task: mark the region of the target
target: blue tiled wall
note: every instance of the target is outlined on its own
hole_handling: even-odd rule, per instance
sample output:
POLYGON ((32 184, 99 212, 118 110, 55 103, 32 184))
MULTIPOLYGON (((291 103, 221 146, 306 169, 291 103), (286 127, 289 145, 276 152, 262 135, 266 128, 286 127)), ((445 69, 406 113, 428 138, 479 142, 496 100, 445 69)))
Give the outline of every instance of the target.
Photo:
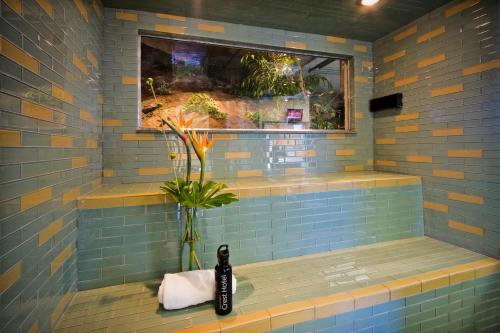
POLYGON ((134 136, 138 125, 138 35, 138 30, 154 31, 166 30, 180 34, 264 45, 284 47, 291 44, 311 50, 354 56, 353 99, 356 134, 327 135, 281 134, 236 134, 218 137, 219 141, 209 154, 207 165, 213 177, 232 177, 252 175, 274 176, 288 174, 314 173, 332 171, 372 170, 372 117, 368 111, 368 101, 372 95, 372 62, 371 43, 317 35, 184 18, 158 15, 154 13, 106 9, 105 32, 104 74, 105 97, 104 110, 104 141, 103 146, 105 183, 121 183, 158 181, 173 176, 162 135, 146 134, 134 136), (225 158, 224 152, 249 152, 246 158, 225 158), (211 27, 219 32, 209 31, 211 27))
POLYGON ((374 95, 381 96, 401 91, 404 97, 403 108, 400 113, 385 111, 378 113, 374 119, 375 155, 375 169, 385 171, 391 171, 422 176, 425 214, 425 231, 428 235, 496 257, 500 257, 500 113, 500 101, 498 97, 500 58, 498 50, 500 31, 500 2, 492 0, 476 1, 453 1, 374 43, 375 84, 374 95))
POLYGON ((100 81, 101 67, 103 10, 99 1, 61 0, 5 0, 0 3, 1 18, 0 79, 0 274, 0 332, 28 332, 49 331, 71 299, 77 283, 76 254, 76 197, 93 189, 100 183, 102 156, 100 146, 101 124, 101 107, 98 103, 102 94, 100 81))
MULTIPOLYGON (((204 242, 200 252, 205 267, 214 267, 216 263, 216 248, 223 243, 229 243, 232 264, 236 265, 315 253, 354 246, 423 235, 423 227, 420 185, 376 188, 242 199, 238 203, 200 213, 199 224, 204 242)), ((80 211, 78 226, 78 241, 79 245, 78 262, 79 290, 143 280, 161 276, 166 272, 177 272, 180 267, 180 252, 179 248, 180 230, 175 205, 153 205, 85 210, 80 211)))

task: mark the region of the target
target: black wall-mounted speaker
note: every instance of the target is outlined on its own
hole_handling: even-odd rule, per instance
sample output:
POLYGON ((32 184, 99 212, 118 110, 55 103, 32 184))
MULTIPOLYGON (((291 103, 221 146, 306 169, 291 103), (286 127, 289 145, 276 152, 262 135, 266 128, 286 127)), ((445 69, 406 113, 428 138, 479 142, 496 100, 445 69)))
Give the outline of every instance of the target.
POLYGON ((395 93, 397 94, 388 95, 383 97, 372 99, 370 101, 370 111, 373 112, 389 109, 400 108, 402 108, 403 104, 403 97, 402 93, 395 93))

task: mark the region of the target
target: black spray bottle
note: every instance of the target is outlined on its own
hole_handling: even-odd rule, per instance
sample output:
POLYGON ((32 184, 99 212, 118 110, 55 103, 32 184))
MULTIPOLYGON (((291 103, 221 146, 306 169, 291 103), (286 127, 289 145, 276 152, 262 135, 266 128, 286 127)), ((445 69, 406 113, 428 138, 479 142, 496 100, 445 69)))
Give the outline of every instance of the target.
POLYGON ((225 315, 229 314, 232 310, 232 268, 229 264, 229 254, 228 245, 224 244, 219 247, 217 251, 217 255, 218 263, 215 267, 215 281, 216 285, 215 306, 216 313, 220 315, 225 315))

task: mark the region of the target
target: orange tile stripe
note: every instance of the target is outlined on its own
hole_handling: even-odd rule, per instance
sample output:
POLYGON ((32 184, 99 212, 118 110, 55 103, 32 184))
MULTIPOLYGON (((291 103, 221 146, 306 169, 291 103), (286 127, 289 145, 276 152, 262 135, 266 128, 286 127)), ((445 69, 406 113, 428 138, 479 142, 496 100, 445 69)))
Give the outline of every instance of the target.
POLYGON ((473 158, 482 158, 482 149, 449 149, 448 152, 448 157, 454 157, 473 158))
POLYGON ((408 162, 425 163, 432 163, 432 156, 414 155, 409 155, 405 157, 408 162))
POLYGON ((139 168, 137 172, 137 174, 141 176, 158 175, 165 175, 169 173, 169 169, 165 167, 161 167, 157 168, 139 168))
POLYGON ((304 175, 306 172, 305 168, 285 168, 285 175, 304 175))
POLYGON ((56 135, 51 135, 51 147, 68 148, 73 147, 73 137, 68 136, 56 135))
POLYGON ((219 33, 224 33, 225 31, 225 27, 221 25, 217 25, 202 23, 198 23, 199 24, 197 26, 198 30, 210 32, 219 33))
POLYGON ((390 79, 391 78, 395 77, 395 71, 391 71, 386 73, 378 75, 375 78, 375 82, 379 82, 390 79))
POLYGON ((2 36, 0 36, 0 53, 6 57, 22 66, 27 69, 39 75, 39 62, 33 57, 2 36))
POLYGON ((435 55, 435 56, 423 59, 417 63, 417 67, 420 68, 424 68, 431 65, 441 62, 447 59, 444 53, 440 53, 442 54, 435 55))
POLYGON ((125 141, 154 141, 155 139, 154 135, 150 133, 126 133, 122 134, 122 140, 125 141))
POLYGON ((358 44, 354 44, 353 48, 354 50, 354 51, 366 53, 368 51, 368 47, 364 45, 358 44))
POLYGON ((66 261, 73 253, 73 244, 70 243, 57 255, 51 263, 51 274, 52 274, 58 270, 66 261))
POLYGON ((425 209, 429 209, 440 212, 447 213, 448 213, 449 209, 447 205, 443 204, 424 200, 423 205, 423 206, 425 209))
POLYGON ((82 2, 81 0, 74 0, 74 2, 77 8, 84 19, 87 23, 89 20, 89 15, 87 10, 85 6, 82 2))
POLYGON ((364 165, 359 164, 357 165, 346 165, 344 168, 345 171, 348 172, 359 171, 363 171, 364 169, 364 165))
POLYGON ((445 170, 433 169, 432 174, 432 176, 439 177, 462 180, 466 177, 464 177, 464 172, 460 171, 449 170, 445 170))
POLYGON ((154 29, 156 31, 168 33, 177 34, 185 34, 185 27, 173 25, 171 25, 155 24, 154 29))
POLYGON ((40 246, 44 244, 60 231, 61 231, 64 226, 64 220, 60 218, 55 221, 40 231, 38 237, 38 246, 40 246))
POLYGON ((77 199, 80 195, 80 187, 76 187, 62 194, 62 204, 64 205, 77 199))
POLYGON ((21 262, 18 262, 8 270, 2 274, 0 276, 0 294, 1 294, 10 287, 17 281, 19 280, 22 274, 22 269, 21 262))
POLYGON ((390 62, 400 58, 406 55, 406 50, 401 50, 394 53, 383 58, 384 63, 390 62))
POLYGON ((262 176, 263 172, 261 169, 255 169, 251 170, 238 170, 237 173, 237 177, 258 177, 262 176))
POLYGON ((468 0, 449 8, 446 10, 445 11, 445 17, 450 17, 459 13, 466 9, 471 7, 476 4, 479 3, 479 0, 468 0))
POLYGON ((446 87, 435 89, 431 90, 431 96, 436 97, 436 96, 440 96, 448 94, 457 93, 463 91, 463 84, 456 84, 458 85, 454 85, 446 87))
POLYGON ((379 138, 381 139, 376 139, 375 143, 381 145, 391 145, 396 144, 396 139, 394 138, 379 138))
POLYGON ((289 48, 298 49, 306 49, 307 47, 307 45, 305 43, 296 41, 286 41, 285 43, 285 47, 289 48))
POLYGON ((122 84, 125 85, 134 85, 138 83, 138 78, 133 76, 122 76, 122 84))
POLYGON ((51 315, 51 319, 52 327, 54 327, 57 322, 57 321, 63 313, 63 312, 71 301, 74 295, 73 294, 72 290, 71 289, 67 291, 67 292, 61 299, 54 309, 51 315))
POLYGON ((485 232, 483 228, 473 226, 456 221, 452 220, 448 220, 448 227, 467 233, 475 234, 483 237, 485 232))
POLYGON ((493 69, 500 68, 500 59, 496 59, 485 63, 479 64, 464 68, 463 71, 463 75, 469 75, 474 74, 493 69))
POLYGON ((346 39, 346 38, 339 37, 335 36, 325 36, 327 41, 330 42, 340 44, 345 44, 347 40, 346 39))
POLYGON ((473 195, 469 195, 461 193, 453 192, 448 192, 448 199, 458 201, 482 205, 484 204, 484 198, 481 196, 473 195))
POLYGON ((79 57, 74 53, 73 54, 72 61, 73 65, 79 69, 82 74, 88 75, 89 73, 89 72, 87 67, 79 57))
POLYGON ((238 138, 238 134, 230 133, 225 134, 219 133, 215 133, 210 137, 214 140, 219 141, 225 140, 223 141, 237 140, 238 138))
POLYGON ((377 165, 384 166, 395 166, 397 165, 396 161, 386 160, 375 160, 375 164, 377 165))
POLYGON ((419 125, 408 125, 404 126, 396 126, 395 128, 395 132, 398 133, 415 132, 419 131, 419 125))
POLYGON ((401 86, 408 85, 414 83, 418 81, 419 77, 420 76, 416 75, 404 79, 398 80, 394 82, 394 87, 396 87, 396 88, 401 86))
POLYGON ((186 18, 182 16, 173 15, 164 13, 155 13, 156 17, 166 19, 174 20, 178 21, 182 21, 182 22, 186 21, 186 18))
POLYGON ((406 38, 410 36, 415 34, 417 31, 417 25, 414 25, 409 28, 395 35, 393 38, 394 41, 397 42, 406 38))
POLYGON ((86 142, 86 146, 84 147, 89 148, 97 148, 98 144, 98 141, 94 139, 87 139, 86 142))
POLYGON ((414 120, 419 118, 419 112, 412 112, 414 113, 410 113, 402 114, 394 116, 394 120, 397 122, 399 121, 414 120))
POLYGON ((224 158, 227 159, 246 159, 251 158, 251 152, 225 152, 224 154, 224 158))
POLYGON ((354 149, 337 149, 335 152, 337 156, 352 156, 356 154, 356 150, 354 149))
POLYGON ((302 151, 296 151, 295 154, 296 157, 314 157, 318 154, 316 154, 316 150, 306 150, 302 151))
POLYGON ((21 144, 21 132, 16 130, 12 130, 0 129, 0 147, 13 147, 20 146, 21 144))
POLYGON ((22 1, 20 0, 4 0, 4 1, 12 10, 16 12, 17 15, 21 16, 22 14, 22 1))
POLYGON ((86 52, 86 56, 87 60, 91 63, 94 68, 98 68, 99 66, 97 58, 94 55, 90 50, 87 50, 86 52))
POLYGON ((52 188, 50 187, 46 187, 48 188, 41 189, 21 196, 21 211, 23 211, 29 209, 47 201, 51 199, 52 197, 52 188))
POLYGON ((445 33, 445 26, 442 26, 438 28, 427 33, 420 35, 417 39, 417 43, 421 43, 427 41, 444 33, 445 33))
POLYGON ((330 133, 326 134, 326 139, 330 140, 345 139, 346 137, 347 136, 343 133, 330 133))
POLYGON ((83 109, 81 109, 80 112, 80 119, 81 119, 88 122, 93 122, 94 120, 93 115, 89 112, 83 109))
POLYGON ((34 322, 36 323, 33 323, 31 327, 28 329, 27 333, 38 333, 39 331, 39 326, 38 322, 34 322))
POLYGON ((47 0, 36 0, 36 1, 39 5, 49 17, 54 18, 54 11, 53 7, 49 1, 47 0))
POLYGON ((44 106, 37 104, 24 100, 23 100, 21 104, 21 110, 22 114, 38 119, 46 121, 52 121, 52 110, 44 106))
POLYGON ((119 119, 103 118, 102 122, 104 127, 119 127, 123 126, 123 120, 119 119))
POLYGON ((85 157, 76 157, 72 158, 72 169, 79 168, 83 167, 87 165, 87 158, 85 157))
POLYGON ((54 84, 52 86, 52 96, 57 98, 61 100, 67 102, 65 103, 72 104, 73 102, 73 96, 68 92, 62 88, 54 84))
POLYGON ((103 16, 103 14, 100 6, 98 2, 96 1, 98 0, 93 0, 92 3, 92 5, 96 14, 99 18, 102 18, 103 16))
POLYGON ((116 19, 121 20, 136 22, 138 21, 138 15, 134 13, 130 13, 119 11, 117 11, 116 14, 116 19))
POLYGON ((355 76, 354 79, 355 82, 358 83, 368 83, 368 77, 364 76, 355 76))
POLYGON ((444 129, 437 129, 432 131, 432 135, 435 136, 459 136, 464 135, 464 131, 463 128, 446 128, 444 129))
POLYGON ((277 329, 304 322, 333 316, 337 314, 353 311, 422 293, 431 290, 468 281, 495 274, 500 272, 500 261, 492 258, 486 258, 465 264, 453 266, 439 270, 424 273, 375 285, 338 293, 280 305, 261 310, 203 324, 175 330, 173 333, 190 333, 213 332, 217 333, 230 332, 263 332, 277 329))
POLYGON ((113 177, 115 173, 113 169, 103 169, 103 177, 113 177))

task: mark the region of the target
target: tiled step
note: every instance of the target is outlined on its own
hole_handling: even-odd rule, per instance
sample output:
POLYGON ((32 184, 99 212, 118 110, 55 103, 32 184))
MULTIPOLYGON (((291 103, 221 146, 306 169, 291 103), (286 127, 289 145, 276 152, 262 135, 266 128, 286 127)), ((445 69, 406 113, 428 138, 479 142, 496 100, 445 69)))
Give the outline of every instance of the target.
MULTIPOLYGON (((301 257, 284 259, 234 267, 234 272, 239 282, 232 313, 224 318, 216 316, 212 304, 208 303, 176 311, 166 311, 159 307, 157 297, 158 280, 127 284, 79 292, 57 326, 56 333, 101 331, 106 332, 172 332, 179 329, 185 332, 225 332, 234 329, 249 332, 261 332, 283 328, 316 320, 322 320, 345 313, 353 313, 346 317, 353 322, 363 313, 373 316, 397 309, 403 309, 403 327, 405 316, 410 318, 406 322, 433 319, 426 311, 430 304, 416 308, 411 305, 426 302, 442 302, 440 295, 448 295, 445 304, 438 304, 433 307, 443 306, 440 311, 448 311, 445 305, 457 310, 452 303, 463 298, 474 308, 475 301, 478 311, 488 306, 495 310, 500 303, 500 261, 425 236, 397 241, 387 242, 301 257), (478 289, 474 299, 474 288, 478 289)), ((467 303, 460 301, 458 308, 467 303)))

